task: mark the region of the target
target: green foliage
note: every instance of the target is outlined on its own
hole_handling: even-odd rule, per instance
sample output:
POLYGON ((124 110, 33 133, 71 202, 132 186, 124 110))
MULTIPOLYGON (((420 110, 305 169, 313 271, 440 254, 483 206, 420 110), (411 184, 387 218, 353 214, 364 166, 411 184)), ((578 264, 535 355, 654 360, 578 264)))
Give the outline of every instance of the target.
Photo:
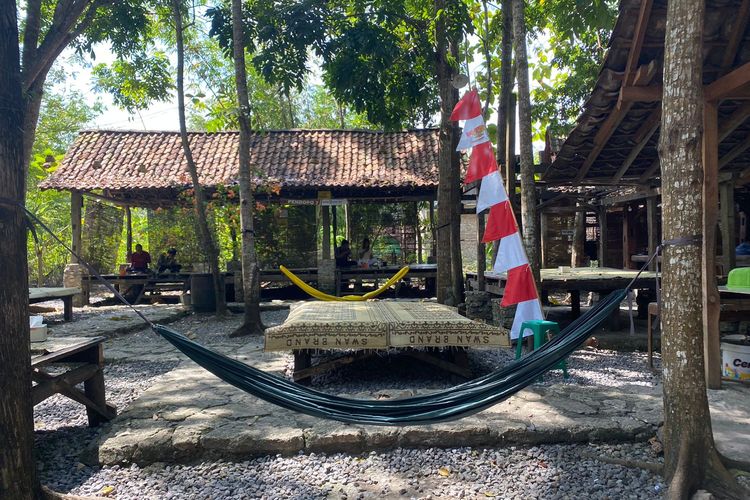
MULTIPOLYGON (((58 237, 69 243, 71 239, 70 216, 70 193, 50 190, 40 191, 37 186, 58 167, 63 158, 63 154, 75 137, 76 133, 103 111, 99 102, 92 103, 81 93, 56 87, 55 84, 61 82, 63 76, 60 70, 54 70, 45 89, 28 173, 26 203, 27 208, 38 216, 58 237)), ((41 228, 37 228, 38 246, 35 241, 33 235, 29 234, 27 247, 31 281, 37 283, 39 267, 38 251, 41 251, 41 282, 48 284, 61 284, 64 266, 71 259, 66 250, 41 228)))
POLYGON ((617 16, 617 3, 613 0, 596 0, 592 2, 581 0, 538 0, 531 4, 528 10, 530 20, 539 32, 543 31, 547 38, 547 44, 534 46, 536 62, 532 68, 532 77, 538 86, 532 91, 533 108, 532 113, 535 123, 535 139, 540 140, 544 138, 544 131, 549 127, 552 135, 565 136, 580 112, 581 106, 592 90, 606 51, 606 44, 617 16))
MULTIPOLYGON (((434 14, 432 2, 422 1, 384 0, 361 2, 356 0, 323 2, 312 0, 257 0, 248 3, 247 48, 253 55, 253 64, 266 81, 279 86, 287 97, 292 89, 301 89, 309 70, 308 64, 310 51, 322 60, 323 79, 336 101, 351 105, 357 113, 365 114, 369 122, 388 129, 428 124, 438 109, 435 74, 434 24, 437 17, 445 19, 449 31, 461 34, 472 31, 466 4, 460 0, 448 1, 445 10, 434 14)), ((226 52, 231 46, 230 18, 225 8, 214 8, 208 14, 212 20, 211 35, 216 37, 226 52)))
POLYGON ((150 55, 138 54, 131 60, 116 60, 111 65, 101 64, 94 66, 92 72, 95 90, 111 93, 115 104, 131 112, 147 108, 153 101, 163 101, 169 99, 174 83, 170 68, 169 59, 163 52, 156 51, 150 55))

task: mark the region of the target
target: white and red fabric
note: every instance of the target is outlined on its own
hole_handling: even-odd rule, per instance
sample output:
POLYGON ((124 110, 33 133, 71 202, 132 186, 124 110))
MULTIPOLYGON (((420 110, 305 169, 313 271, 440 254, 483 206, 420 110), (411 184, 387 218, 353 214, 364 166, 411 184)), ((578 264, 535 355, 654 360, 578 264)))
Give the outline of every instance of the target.
POLYGON ((473 89, 464 95, 454 108, 450 118, 455 121, 464 120, 463 132, 456 150, 463 151, 471 148, 469 163, 464 180, 465 184, 481 180, 481 184, 477 198, 477 214, 489 208, 483 242, 487 243, 499 240, 498 255, 492 271, 508 274, 501 306, 505 307, 515 305, 516 311, 511 331, 511 339, 519 338, 521 326, 524 321, 544 318, 533 276, 509 199, 504 187, 491 144, 488 137, 477 90, 473 89))

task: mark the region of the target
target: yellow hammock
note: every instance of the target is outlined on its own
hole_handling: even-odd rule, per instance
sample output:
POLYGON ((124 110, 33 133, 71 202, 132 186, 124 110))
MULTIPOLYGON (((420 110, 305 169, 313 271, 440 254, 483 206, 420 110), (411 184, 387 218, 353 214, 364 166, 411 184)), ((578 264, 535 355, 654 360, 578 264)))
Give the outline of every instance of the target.
POLYGON ((357 295, 348 295, 340 297, 328 294, 314 288, 306 283, 284 266, 280 266, 281 272, 285 275, 296 285, 311 296, 320 300, 327 301, 365 301, 381 294, 407 274, 409 270, 408 265, 402 268, 378 289, 367 293, 361 296, 357 295))

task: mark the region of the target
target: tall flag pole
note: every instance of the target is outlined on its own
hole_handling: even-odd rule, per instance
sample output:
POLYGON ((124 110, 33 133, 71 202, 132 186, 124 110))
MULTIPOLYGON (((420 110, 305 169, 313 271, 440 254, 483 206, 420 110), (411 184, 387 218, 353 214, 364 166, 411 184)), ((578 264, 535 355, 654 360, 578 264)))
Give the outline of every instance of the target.
POLYGON ((450 118, 454 121, 464 120, 462 134, 457 149, 459 151, 471 150, 468 168, 464 180, 464 185, 481 180, 476 210, 478 214, 485 210, 490 209, 482 242, 487 243, 499 240, 498 255, 492 271, 507 274, 505 289, 501 304, 502 308, 516 304, 516 312, 511 330, 511 339, 518 339, 522 323, 527 320, 544 319, 534 279, 522 241, 514 214, 493 151, 487 131, 477 90, 473 89, 464 95, 454 108, 450 118))

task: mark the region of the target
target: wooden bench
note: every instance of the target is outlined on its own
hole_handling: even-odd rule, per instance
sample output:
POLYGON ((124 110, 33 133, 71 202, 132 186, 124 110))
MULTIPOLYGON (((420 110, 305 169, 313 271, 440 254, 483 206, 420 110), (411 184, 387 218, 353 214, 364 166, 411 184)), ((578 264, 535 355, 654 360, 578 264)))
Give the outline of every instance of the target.
POLYGON ((72 321, 72 301, 74 296, 81 293, 81 288, 65 287, 57 287, 55 288, 29 288, 29 304, 33 304, 53 300, 60 300, 63 302, 64 310, 64 321, 72 321))
POLYGON ((104 337, 82 338, 51 339, 45 342, 32 344, 32 356, 31 360, 32 380, 35 384, 32 389, 32 397, 34 406, 55 394, 61 394, 85 406, 87 413, 89 426, 93 427, 114 418, 117 414, 116 407, 106 402, 103 370, 104 362, 102 342, 106 339, 104 337), (46 370, 55 366, 57 375, 53 375, 46 370), (64 371, 59 374, 59 369, 62 364, 75 366, 65 366, 64 371), (84 391, 76 387, 80 383, 84 384, 84 391))

